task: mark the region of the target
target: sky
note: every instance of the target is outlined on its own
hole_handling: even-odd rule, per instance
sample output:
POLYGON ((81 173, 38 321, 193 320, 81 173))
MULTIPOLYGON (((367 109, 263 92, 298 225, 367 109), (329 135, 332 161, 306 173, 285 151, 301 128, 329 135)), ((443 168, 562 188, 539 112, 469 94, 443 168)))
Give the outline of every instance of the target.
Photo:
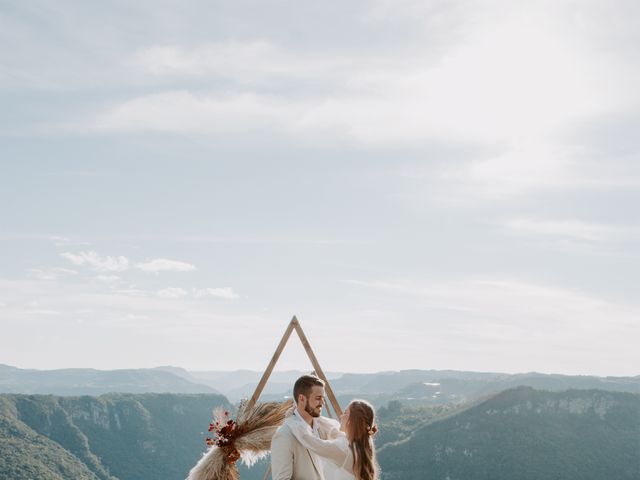
MULTIPOLYGON (((640 3, 633 1, 376 0, 372 1, 93 1, 35 0, 20 2, 0 1, 0 236, 0 362, 23 368, 143 368, 170 364, 193 370, 264 370, 293 314, 297 315, 324 370, 359 372, 424 369, 640 376, 640 88, 640 3)), ((278 369, 311 369, 295 337, 278 364, 278 369)))

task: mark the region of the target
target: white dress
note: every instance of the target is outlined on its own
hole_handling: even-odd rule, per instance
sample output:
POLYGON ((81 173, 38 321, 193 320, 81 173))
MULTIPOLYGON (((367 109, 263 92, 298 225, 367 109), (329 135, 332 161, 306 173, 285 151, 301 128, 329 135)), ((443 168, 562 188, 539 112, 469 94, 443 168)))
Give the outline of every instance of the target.
POLYGON ((353 471, 353 455, 350 448, 345 433, 339 430, 339 423, 325 417, 314 418, 314 425, 320 433, 325 439, 319 438, 313 434, 312 428, 305 423, 299 423, 292 430, 293 434, 303 446, 319 456, 324 460, 329 460, 324 462, 324 476, 326 480, 356 480, 353 471))

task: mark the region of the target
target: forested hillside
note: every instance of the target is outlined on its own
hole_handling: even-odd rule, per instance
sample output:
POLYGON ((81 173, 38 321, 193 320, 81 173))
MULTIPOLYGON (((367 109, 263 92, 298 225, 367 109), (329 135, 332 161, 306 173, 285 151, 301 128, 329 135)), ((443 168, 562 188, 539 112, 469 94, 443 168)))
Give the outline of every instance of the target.
POLYGON ((574 480, 636 480, 640 478, 640 396, 634 394, 593 390, 576 390, 564 392, 538 391, 525 386, 503 392, 477 404, 420 427, 403 441, 382 446, 379 453, 380 462, 384 468, 384 479, 493 480, 534 480, 551 479, 574 480))
MULTIPOLYGON (((638 480, 640 476, 640 395, 596 390, 573 390, 562 392, 537 391, 527 386, 503 392, 471 405, 410 406, 395 400, 377 411, 380 431, 376 439, 384 480, 404 479, 475 480, 575 480, 638 480)), ((111 394, 98 397, 65 397, 26 395, 0 395, 0 479, 13 480, 41 479, 140 480, 182 480, 205 450, 204 440, 212 409, 217 405, 230 406, 226 398, 218 395, 134 394, 111 394)), ((267 461, 249 470, 241 468, 243 480, 261 480, 267 461)))
POLYGON ((205 449, 204 438, 213 408, 218 405, 230 406, 225 397, 217 395, 131 394, 112 394, 99 397, 67 397, 16 395, 0 395, 0 478, 10 480, 38 478, 45 479, 63 479, 145 480, 182 479, 205 449))

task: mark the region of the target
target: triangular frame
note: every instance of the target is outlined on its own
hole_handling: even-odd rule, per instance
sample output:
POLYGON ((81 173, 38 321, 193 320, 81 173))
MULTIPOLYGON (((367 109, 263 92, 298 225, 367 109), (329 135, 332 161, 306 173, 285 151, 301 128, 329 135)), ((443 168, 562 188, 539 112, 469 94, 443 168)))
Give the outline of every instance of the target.
MULTIPOLYGON (((248 401, 247 405, 249 408, 254 406, 258 400, 293 331, 295 330, 310 361, 315 370, 315 374, 325 383, 325 391, 328 398, 335 413, 338 418, 342 415, 342 410, 332 389, 313 351, 309 342, 300 325, 294 314, 282 338, 255 391, 252 396, 248 401)), ((271 471, 270 466, 264 476, 265 480, 269 478, 271 471)))

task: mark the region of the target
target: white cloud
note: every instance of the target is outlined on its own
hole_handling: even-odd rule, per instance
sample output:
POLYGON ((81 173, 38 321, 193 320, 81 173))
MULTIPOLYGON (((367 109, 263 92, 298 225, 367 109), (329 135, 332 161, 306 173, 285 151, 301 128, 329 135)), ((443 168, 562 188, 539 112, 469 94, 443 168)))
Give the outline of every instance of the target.
POLYGON ((118 282, 120 279, 120 277, 116 275, 98 275, 95 277, 98 281, 110 284, 118 282))
MULTIPOLYGON (((229 41, 203 44, 189 49, 176 45, 156 45, 140 49, 134 53, 131 62, 137 68, 154 75, 165 76, 219 76, 233 79, 241 83, 254 83, 259 80, 264 81, 270 77, 282 75, 300 77, 320 74, 327 71, 327 63, 297 55, 292 55, 265 40, 243 42, 229 41)), ((332 59, 331 64, 337 63, 332 59)))
POLYGON ((203 298, 208 297, 224 299, 236 299, 240 296, 230 287, 224 287, 222 288, 211 288, 193 289, 193 296, 196 298, 203 298))
POLYGON ((434 170, 431 174, 439 180, 431 194, 448 203, 472 206, 477 205, 479 201, 501 201, 508 197, 525 194, 549 191, 565 191, 589 189, 599 190, 640 185, 640 177, 624 172, 617 172, 616 167, 602 160, 595 161, 590 159, 586 148, 551 143, 542 138, 509 144, 504 152, 494 155, 478 154, 478 158, 454 166, 446 165, 434 170))
POLYGON ((57 247, 66 246, 81 246, 90 245, 90 243, 81 241, 75 241, 67 237, 61 236, 51 236, 50 238, 54 243, 57 247))
POLYGON ((117 290, 116 293, 128 296, 137 297, 144 297, 148 296, 148 292, 142 289, 138 288, 134 285, 132 285, 127 288, 117 290))
POLYGON ((129 323, 131 322, 135 324, 139 324, 139 322, 141 322, 145 323, 152 318, 147 315, 144 315, 129 313, 118 319, 120 320, 126 322, 124 323, 129 323))
POLYGON ((601 242, 617 240, 632 240, 640 237, 640 230, 635 227, 628 227, 590 222, 574 219, 544 219, 522 218, 514 218, 505 221, 503 224, 507 229, 516 233, 543 236, 572 238, 583 241, 592 242, 601 242))
POLYGON ((105 289, 94 282, 84 282, 73 285, 57 282, 50 285, 34 280, 8 280, 0 277, 0 291, 7 308, 0 309, 0 317, 3 328, 3 351, 15 348, 14 362, 32 356, 41 365, 51 365, 46 362, 60 362, 64 353, 75 352, 69 364, 77 364, 87 354, 94 360, 92 366, 106 365, 110 368, 137 365, 138 353, 145 353, 139 357, 153 356, 158 349, 172 348, 174 352, 193 352, 194 343, 205 344, 220 334, 236 336, 249 330, 270 336, 274 323, 278 329, 286 327, 287 318, 272 323, 246 312, 238 315, 237 305, 221 301, 213 312, 208 301, 188 301, 189 296, 172 301, 158 297, 152 292, 136 292, 105 289), (19 356, 20 351, 25 352, 19 339, 30 338, 34 331, 50 336, 55 334, 62 337, 55 348, 51 345, 28 351, 29 355, 19 356), (113 355, 114 344, 119 346, 125 337, 134 337, 139 349, 131 355, 116 359, 113 355), (91 346, 81 355, 71 347, 86 340, 91 346), (79 321, 83 321, 86 328, 78 328, 79 321))
POLYGON ((55 242, 69 242, 71 241, 68 237, 58 236, 51 236, 50 239, 55 242))
POLYGON ((38 269, 30 269, 29 271, 29 275, 39 280, 53 280, 59 277, 56 275, 49 271, 46 271, 38 269))
POLYGON ((115 272, 128 270, 129 266, 129 262, 127 258, 123 256, 107 256, 103 257, 94 251, 83 251, 76 254, 67 252, 59 255, 70 261, 75 265, 82 266, 87 266, 92 269, 98 271, 113 271, 115 272))
POLYGON ((53 270, 55 273, 67 275, 77 275, 78 273, 78 271, 70 269, 62 268, 54 268, 53 270))
POLYGON ((63 276, 76 275, 78 272, 74 270, 62 268, 44 269, 31 269, 28 271, 30 276, 39 280, 55 280, 63 276))
MULTIPOLYGON (((308 52, 290 48, 288 52, 266 41, 207 44, 188 49, 177 46, 152 46, 134 53, 134 64, 156 75, 177 73, 231 76, 249 85, 219 92, 167 91, 128 100, 106 112, 92 123, 94 128, 109 130, 170 131, 181 133, 207 133, 259 128, 269 131, 276 130, 294 136, 322 131, 322 139, 328 130, 341 139, 345 133, 352 139, 368 145, 393 146, 434 139, 491 143, 520 138, 537 138, 570 122, 626 105, 627 98, 616 88, 603 88, 620 80, 611 73, 610 57, 586 47, 578 48, 562 22, 549 22, 547 10, 530 5, 526 8, 503 9, 485 17, 482 23, 469 22, 467 31, 434 57, 413 50, 411 55, 374 55, 364 52, 308 52), (302 77, 320 78, 331 87, 329 93, 297 95, 272 95, 252 84, 268 75, 276 78, 281 75, 294 84, 302 77), (431 61, 420 61, 421 53, 431 61)), ((461 10, 457 22, 463 21, 461 10)))
POLYGON ((61 314, 61 312, 55 310, 49 309, 32 309, 30 310, 25 310, 21 313, 27 314, 25 315, 46 316, 57 316, 61 314))
POLYGON ((444 191, 442 195, 454 201, 467 200, 474 202, 479 198, 500 199, 506 196, 530 192, 534 190, 573 187, 584 185, 589 181, 577 173, 569 151, 548 144, 538 143, 512 146, 506 151, 496 156, 475 160, 458 167, 445 167, 440 174, 444 191))
MULTIPOLYGON (((579 367, 595 357, 619 356, 618 362, 628 356, 637 357, 634 346, 640 333, 637 321, 640 310, 639 303, 624 303, 616 299, 608 299, 574 288, 534 283, 506 278, 471 279, 433 281, 393 280, 378 281, 344 280, 345 283, 364 289, 369 301, 379 307, 393 309, 407 313, 393 316, 393 335, 398 343, 405 342, 407 349, 415 351, 417 355, 426 348, 434 355, 448 356, 447 364, 455 364, 457 356, 469 359, 477 357, 480 363, 501 357, 491 368, 501 372, 512 368, 554 372, 568 371, 583 372, 598 370, 598 366, 593 364, 587 370, 579 367), (424 343, 419 349, 414 346, 414 338, 422 338, 424 343)), ((613 361, 600 372, 612 371, 616 368, 613 361)))
POLYGON ((137 264, 136 268, 143 271, 153 273, 157 273, 161 271, 165 271, 182 272, 193 271, 197 269, 194 265, 184 262, 160 258, 137 264))
POLYGON ((470 145, 497 152, 494 156, 479 155, 456 165, 447 164, 439 173, 439 184, 432 190, 440 199, 473 205, 480 199, 500 199, 543 189, 607 187, 630 183, 628 175, 615 171, 603 161, 588 166, 587 153, 578 142, 565 143, 560 139, 568 130, 596 118, 637 109, 640 97, 635 86, 640 75, 637 65, 624 56, 627 46, 617 45, 620 55, 611 55, 615 48, 601 44, 609 28, 631 33, 633 26, 619 20, 617 10, 586 5, 576 8, 560 4, 552 16, 546 8, 532 1, 516 7, 501 2, 472 7, 465 2, 451 6, 408 2, 391 14, 384 1, 362 13, 365 23, 408 22, 412 27, 421 22, 437 34, 433 44, 408 44, 392 55, 383 51, 305 50, 268 40, 228 41, 190 45, 156 45, 135 50, 131 61, 135 68, 175 86, 175 75, 231 78, 231 86, 223 88, 196 85, 178 90, 158 90, 112 104, 79 127, 102 131, 171 132, 181 134, 216 134, 239 133, 281 135, 289 141, 346 143, 373 148, 413 147, 434 141, 470 145), (308 87, 304 81, 312 78, 326 87, 320 90, 308 87))
POLYGON ((295 122, 295 117, 300 117, 303 106, 284 101, 278 97, 252 93, 215 94, 210 92, 196 93, 184 90, 178 90, 146 95, 125 101, 109 110, 90 122, 91 129, 101 131, 139 131, 210 134, 255 131, 282 131, 295 122))
POLYGON ((176 287, 168 287, 168 288, 160 290, 155 294, 161 298, 179 298, 188 295, 188 292, 184 289, 176 287))
POLYGON ((508 279, 480 279, 453 282, 419 283, 408 281, 371 281, 345 280, 346 283, 376 290, 400 297, 413 297, 425 307, 450 312, 450 317, 457 319, 473 330, 488 324, 503 325, 525 331, 535 329, 546 334, 556 334, 569 344, 578 336, 578 331, 605 331, 614 324, 628 322, 639 310, 637 306, 622 306, 584 293, 579 290, 538 284, 508 279))

